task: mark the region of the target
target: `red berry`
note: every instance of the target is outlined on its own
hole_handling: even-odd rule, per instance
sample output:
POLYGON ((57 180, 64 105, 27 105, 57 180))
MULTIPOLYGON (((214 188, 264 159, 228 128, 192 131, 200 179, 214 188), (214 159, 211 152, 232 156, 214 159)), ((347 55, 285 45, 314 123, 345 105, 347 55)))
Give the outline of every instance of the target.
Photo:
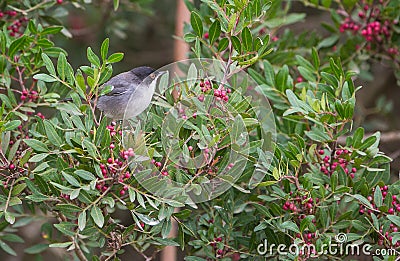
POLYGON ((108 158, 107 162, 110 164, 113 163, 113 159, 112 158, 108 158))
POLYGON ((120 190, 119 194, 122 196, 125 194, 125 190, 120 190))
POLYGON ((204 35, 204 38, 207 39, 209 38, 209 33, 207 31, 204 35))
POLYGON ((215 239, 215 241, 220 242, 222 242, 222 237, 219 237, 215 239))
POLYGON ((56 0, 57 4, 62 4, 63 2, 63 0, 56 0))
POLYGON ((321 155, 325 154, 324 153, 324 149, 323 151, 322 149, 317 152, 321 155))
POLYGON ((14 164, 10 164, 9 167, 10 170, 14 170, 15 169, 15 165, 14 164))

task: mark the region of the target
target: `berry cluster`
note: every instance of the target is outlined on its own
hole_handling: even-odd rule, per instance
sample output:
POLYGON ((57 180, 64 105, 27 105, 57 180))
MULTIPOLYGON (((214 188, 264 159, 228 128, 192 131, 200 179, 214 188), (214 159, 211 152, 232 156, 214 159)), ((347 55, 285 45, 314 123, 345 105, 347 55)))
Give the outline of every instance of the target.
POLYGON ((325 155, 325 150, 321 149, 318 152, 319 155, 324 157, 321 164, 320 171, 329 176, 333 173, 338 166, 342 167, 345 173, 349 175, 352 178, 354 178, 356 171, 357 173, 357 168, 353 167, 350 168, 349 165, 350 156, 351 152, 349 150, 345 149, 340 149, 336 150, 333 157, 329 156, 330 155, 325 155))
POLYGON ((20 98, 22 102, 28 101, 31 102, 35 102, 39 97, 37 91, 31 90, 33 91, 23 90, 21 93, 21 94, 20 98))
MULTIPOLYGON (((114 142, 118 142, 116 134, 122 135, 122 132, 114 121, 110 125, 105 126, 110 132, 110 136, 113 138, 109 146, 111 157, 107 158, 106 164, 100 164, 100 169, 104 179, 97 183, 96 189, 102 192, 104 192, 110 188, 114 183, 123 184, 127 180, 131 178, 131 173, 128 171, 126 171, 128 163, 129 158, 135 156, 133 148, 129 148, 126 150, 120 150, 118 157, 114 157, 114 151, 117 147, 114 142)), ((119 193, 121 196, 125 195, 127 190, 129 186, 125 185, 120 189, 119 193)))
MULTIPOLYGON (((152 158, 151 162, 154 166, 155 165, 156 168, 160 168, 162 165, 162 163, 153 159, 152 158)), ((162 170, 161 173, 162 176, 168 176, 169 174, 167 170, 162 170)))
MULTIPOLYGON (((213 93, 214 97, 219 101, 223 100, 222 101, 226 102, 230 99, 229 98, 228 94, 231 93, 231 89, 229 88, 225 88, 225 87, 221 85, 219 88, 214 90, 213 93)), ((205 93, 210 92, 208 91, 212 90, 212 84, 210 81, 206 80, 207 81, 200 81, 200 85, 199 83, 202 92, 205 93)), ((204 101, 204 96, 202 93, 198 98, 201 102, 204 101)))
POLYGON ((389 235, 392 233, 395 233, 399 231, 399 228, 395 225, 392 223, 391 223, 388 230, 383 235, 383 227, 382 225, 379 231, 380 234, 378 238, 378 245, 382 246, 391 247, 397 248, 400 247, 400 241, 397 241, 396 244, 392 244, 392 242, 393 236, 389 235), (386 245, 385 242, 390 242, 389 245, 386 245))
POLYGON ((18 14, 16 11, 12 10, 8 10, 4 12, 0 11, 0 19, 3 19, 10 24, 7 28, 8 31, 10 36, 13 37, 22 35, 23 28, 29 20, 28 18, 24 16, 19 18, 15 18, 18 14))
POLYGON ((214 248, 213 249, 215 252, 216 258, 222 258, 227 252, 227 251, 223 245, 217 243, 221 243, 223 240, 223 238, 221 237, 215 237, 211 243, 210 241, 210 246, 214 248))
MULTIPOLYGON (((303 197, 298 196, 288 200, 283 204, 282 209, 286 211, 287 210, 295 214, 300 214, 299 216, 299 220, 301 220, 305 218, 306 217, 304 213, 312 214, 315 213, 316 207, 315 203, 313 198, 309 198, 306 196, 301 196, 303 197)), ((319 200, 317 197, 315 200, 316 204, 317 202, 318 204, 319 200)), ((291 191, 291 195, 293 194, 291 191)))
POLYGON ((114 127, 116 126, 116 122, 112 122, 111 125, 107 125, 106 127, 110 132, 110 136, 112 137, 116 135, 118 131, 119 136, 120 135, 122 135, 122 131, 120 130, 118 130, 114 127))
MULTIPOLYGON (((389 230, 387 231, 383 234, 382 228, 381 226, 378 242, 379 245, 385 245, 385 242, 390 242, 388 246, 396 247, 396 248, 400 246, 400 241, 398 241, 395 245, 391 245, 392 240, 392 236, 389 234, 392 232, 398 232, 399 228, 391 222, 389 230)), ((379 211, 375 204, 373 195, 375 194, 375 189, 376 188, 372 189, 372 194, 367 197, 368 200, 371 204, 373 209, 366 208, 364 205, 360 205, 359 212, 361 215, 365 214, 369 215, 375 211, 379 211)), ((391 215, 400 213, 400 203, 398 198, 395 194, 390 198, 392 199, 391 204, 393 206, 389 206, 388 211, 387 209, 387 214, 391 215)), ((383 202, 386 198, 388 194, 389 189, 390 188, 386 185, 383 186, 378 188, 381 190, 383 202)))
POLYGON ((358 13, 358 19, 353 19, 350 14, 346 14, 346 17, 342 23, 339 28, 340 32, 351 31, 354 35, 359 34, 367 41, 366 49, 370 50, 374 47, 376 50, 381 48, 386 51, 389 55, 393 56, 397 55, 399 51, 397 47, 384 47, 384 43, 390 43, 389 39, 392 34, 393 30, 393 26, 399 22, 396 20, 392 21, 385 18, 381 15, 381 11, 380 9, 382 2, 381 3, 371 7, 365 3, 362 7, 362 11, 361 9, 358 13))
MULTIPOLYGON (((398 196, 394 195, 392 197, 392 204, 393 206, 388 209, 387 213, 391 215, 395 213, 395 212, 400 213, 400 203, 397 202, 397 197, 398 196)), ((374 211, 370 209, 366 209, 365 206, 361 205, 360 206, 359 213, 363 215, 366 211, 369 215, 370 214, 374 211)), ((384 201, 388 193, 388 186, 386 185, 382 186, 384 187, 380 187, 382 194, 383 199, 384 201)), ((375 204, 374 205, 374 200, 372 195, 370 195, 366 198, 371 202, 372 207, 377 210, 377 208, 375 204)), ((372 189, 373 193, 375 192, 375 189, 372 189)))

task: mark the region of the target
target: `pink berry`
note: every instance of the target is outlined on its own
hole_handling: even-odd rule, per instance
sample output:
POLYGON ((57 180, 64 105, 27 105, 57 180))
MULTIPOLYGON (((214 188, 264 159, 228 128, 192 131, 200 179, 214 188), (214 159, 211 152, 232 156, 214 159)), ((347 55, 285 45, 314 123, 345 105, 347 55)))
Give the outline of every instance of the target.
POLYGON ((388 211, 389 214, 394 214, 394 209, 392 208, 391 207, 388 211))
POLYGON ((300 76, 299 76, 296 78, 296 82, 299 83, 303 82, 305 80, 300 76))
POLYGON ((120 190, 119 194, 122 196, 125 194, 125 190, 120 190))
POLYGON ((319 155, 323 155, 324 153, 324 149, 323 151, 322 149, 318 151, 319 155))
POLYGON ((124 177, 126 178, 124 179, 129 179, 131 176, 132 175, 128 172, 126 172, 124 177))
POLYGON ((9 167, 10 170, 14 170, 15 169, 15 165, 14 164, 10 164, 9 167))
POLYGON ((107 162, 110 164, 113 163, 113 159, 112 158, 108 158, 107 162))
POLYGON ((188 146, 188 150, 191 151, 193 150, 193 147, 192 146, 188 146))
POLYGON ((207 31, 204 35, 204 38, 207 39, 209 38, 209 33, 207 31))
POLYGON ((114 144, 110 144, 109 148, 110 146, 110 149, 114 149, 115 147, 115 145, 114 144))

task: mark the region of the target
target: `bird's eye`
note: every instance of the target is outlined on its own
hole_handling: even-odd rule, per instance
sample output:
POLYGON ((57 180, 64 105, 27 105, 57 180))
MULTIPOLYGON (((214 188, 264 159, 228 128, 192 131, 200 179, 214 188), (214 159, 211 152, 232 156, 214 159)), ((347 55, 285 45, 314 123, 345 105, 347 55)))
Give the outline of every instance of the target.
POLYGON ((153 73, 149 75, 151 76, 150 77, 153 79, 155 78, 155 74, 153 73))

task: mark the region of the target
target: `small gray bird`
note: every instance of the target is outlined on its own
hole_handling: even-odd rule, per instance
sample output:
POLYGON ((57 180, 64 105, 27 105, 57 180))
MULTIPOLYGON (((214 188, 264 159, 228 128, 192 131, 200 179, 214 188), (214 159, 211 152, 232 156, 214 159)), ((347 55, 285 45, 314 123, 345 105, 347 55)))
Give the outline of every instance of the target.
POLYGON ((131 118, 135 117, 144 111, 150 104, 154 93, 158 78, 166 72, 156 72, 153 68, 142 66, 143 67, 138 67, 126 72, 121 73, 113 77, 103 85, 109 85, 113 87, 112 91, 105 95, 99 97, 98 99, 97 108, 104 113, 106 117, 116 120, 120 120, 124 118, 131 118))

